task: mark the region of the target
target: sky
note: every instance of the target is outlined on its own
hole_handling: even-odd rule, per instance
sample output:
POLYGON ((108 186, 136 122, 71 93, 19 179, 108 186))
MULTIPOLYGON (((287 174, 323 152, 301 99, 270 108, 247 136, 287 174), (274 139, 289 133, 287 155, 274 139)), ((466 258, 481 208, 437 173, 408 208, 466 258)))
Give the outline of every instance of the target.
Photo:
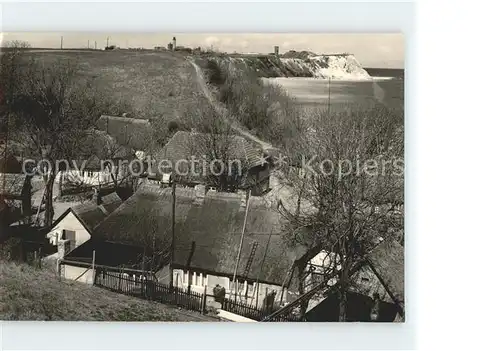
POLYGON ((5 42, 12 40, 21 40, 29 42, 33 47, 60 48, 62 35, 64 48, 85 48, 89 45, 90 47, 105 48, 109 36, 109 44, 124 48, 133 47, 153 48, 155 46, 166 46, 175 35, 178 46, 213 48, 227 52, 246 52, 269 53, 274 51, 274 46, 278 44, 281 53, 291 50, 301 51, 306 50, 321 54, 327 54, 348 52, 353 54, 364 67, 392 68, 404 68, 404 52, 405 46, 403 34, 394 33, 380 34, 328 34, 298 33, 294 34, 272 33, 233 34, 227 33, 144 33, 140 34, 124 33, 0 33, 0 41, 5 42))

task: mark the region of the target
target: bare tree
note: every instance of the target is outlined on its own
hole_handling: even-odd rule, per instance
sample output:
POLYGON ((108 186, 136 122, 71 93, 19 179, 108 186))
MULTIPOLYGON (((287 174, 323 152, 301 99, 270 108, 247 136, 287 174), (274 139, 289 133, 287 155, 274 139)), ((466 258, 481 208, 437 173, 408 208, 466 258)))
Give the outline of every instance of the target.
POLYGON ((289 242, 324 249, 334 254, 330 267, 333 276, 337 279, 336 288, 339 298, 339 321, 346 321, 347 292, 352 285, 352 274, 366 258, 367 254, 381 241, 403 227, 402 220, 395 210, 395 206, 403 203, 403 171, 402 138, 398 133, 402 133, 402 119, 398 122, 384 107, 368 111, 347 109, 343 112, 334 114, 320 113, 309 118, 309 128, 293 146, 293 155, 301 155, 303 159, 300 167, 286 167, 283 171, 285 180, 294 185, 297 200, 295 208, 282 210, 288 219, 289 242), (400 128, 393 128, 395 123, 399 123, 400 128))
POLYGON ((10 75, 6 78, 8 83, 14 88, 9 92, 10 98, 4 102, 2 107, 7 111, 13 122, 17 138, 45 164, 43 172, 45 181, 45 225, 51 225, 53 218, 53 187, 56 174, 56 161, 64 159, 69 160, 73 159, 78 155, 81 144, 87 135, 88 128, 95 123, 105 106, 103 96, 92 86, 91 81, 77 75, 78 63, 70 60, 59 60, 47 65, 33 57, 24 57, 18 53, 18 59, 1 66, 2 70, 13 71, 17 72, 15 76, 10 75))
POLYGON ((245 141, 240 137, 235 135, 231 125, 231 119, 228 115, 222 116, 211 106, 202 102, 190 110, 188 112, 189 123, 192 128, 193 136, 190 141, 189 147, 190 155, 205 163, 204 179, 206 183, 216 188, 220 191, 234 191, 244 185, 249 165, 248 161, 244 156, 245 141))
POLYGON ((20 65, 24 49, 29 48, 28 42, 14 41, 6 43, 0 55, 0 139, 0 144, 5 143, 2 154, 0 155, 5 163, 9 154, 8 149, 11 144, 9 138, 10 138, 9 131, 12 127, 13 120, 10 117, 10 113, 8 106, 11 104, 20 82, 20 65))

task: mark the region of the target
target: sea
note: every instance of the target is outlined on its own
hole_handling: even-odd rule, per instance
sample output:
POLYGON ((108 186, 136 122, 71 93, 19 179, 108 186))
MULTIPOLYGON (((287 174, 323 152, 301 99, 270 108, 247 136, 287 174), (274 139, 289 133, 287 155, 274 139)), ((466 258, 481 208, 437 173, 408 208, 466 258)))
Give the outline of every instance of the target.
POLYGON ((344 81, 315 78, 265 78, 266 83, 278 84, 282 86, 289 94, 295 98, 296 103, 306 110, 331 109, 332 111, 341 110, 348 108, 367 109, 373 108, 377 104, 381 103, 389 107, 402 109, 404 105, 404 69, 372 68, 365 68, 373 79, 370 81, 344 81))

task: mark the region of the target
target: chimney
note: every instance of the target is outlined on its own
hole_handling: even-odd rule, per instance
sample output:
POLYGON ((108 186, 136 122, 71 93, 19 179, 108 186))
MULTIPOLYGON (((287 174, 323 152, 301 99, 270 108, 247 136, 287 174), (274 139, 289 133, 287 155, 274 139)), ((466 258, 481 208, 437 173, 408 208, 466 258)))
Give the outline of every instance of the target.
POLYGON ((217 193, 217 190, 213 187, 209 187, 208 191, 206 193, 207 196, 212 196, 217 193))
POLYGON ((240 195, 240 210, 245 210, 247 205, 247 201, 249 200, 247 197, 247 192, 243 190, 238 190, 238 195, 240 195))
POLYGON ((95 188, 94 189, 93 201, 98 205, 101 205, 102 201, 102 197, 100 192, 99 189, 95 188))
POLYGON ((70 240, 59 239, 57 245, 58 253, 58 257, 60 258, 64 258, 64 257, 70 250, 70 240))

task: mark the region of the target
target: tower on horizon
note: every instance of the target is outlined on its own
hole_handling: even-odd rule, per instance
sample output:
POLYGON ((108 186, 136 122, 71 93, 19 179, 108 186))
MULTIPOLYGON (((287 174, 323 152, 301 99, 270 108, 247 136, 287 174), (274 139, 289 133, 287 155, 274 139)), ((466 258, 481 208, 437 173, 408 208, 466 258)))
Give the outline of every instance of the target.
POLYGON ((173 49, 174 52, 176 49, 176 38, 174 35, 172 43, 173 49))

